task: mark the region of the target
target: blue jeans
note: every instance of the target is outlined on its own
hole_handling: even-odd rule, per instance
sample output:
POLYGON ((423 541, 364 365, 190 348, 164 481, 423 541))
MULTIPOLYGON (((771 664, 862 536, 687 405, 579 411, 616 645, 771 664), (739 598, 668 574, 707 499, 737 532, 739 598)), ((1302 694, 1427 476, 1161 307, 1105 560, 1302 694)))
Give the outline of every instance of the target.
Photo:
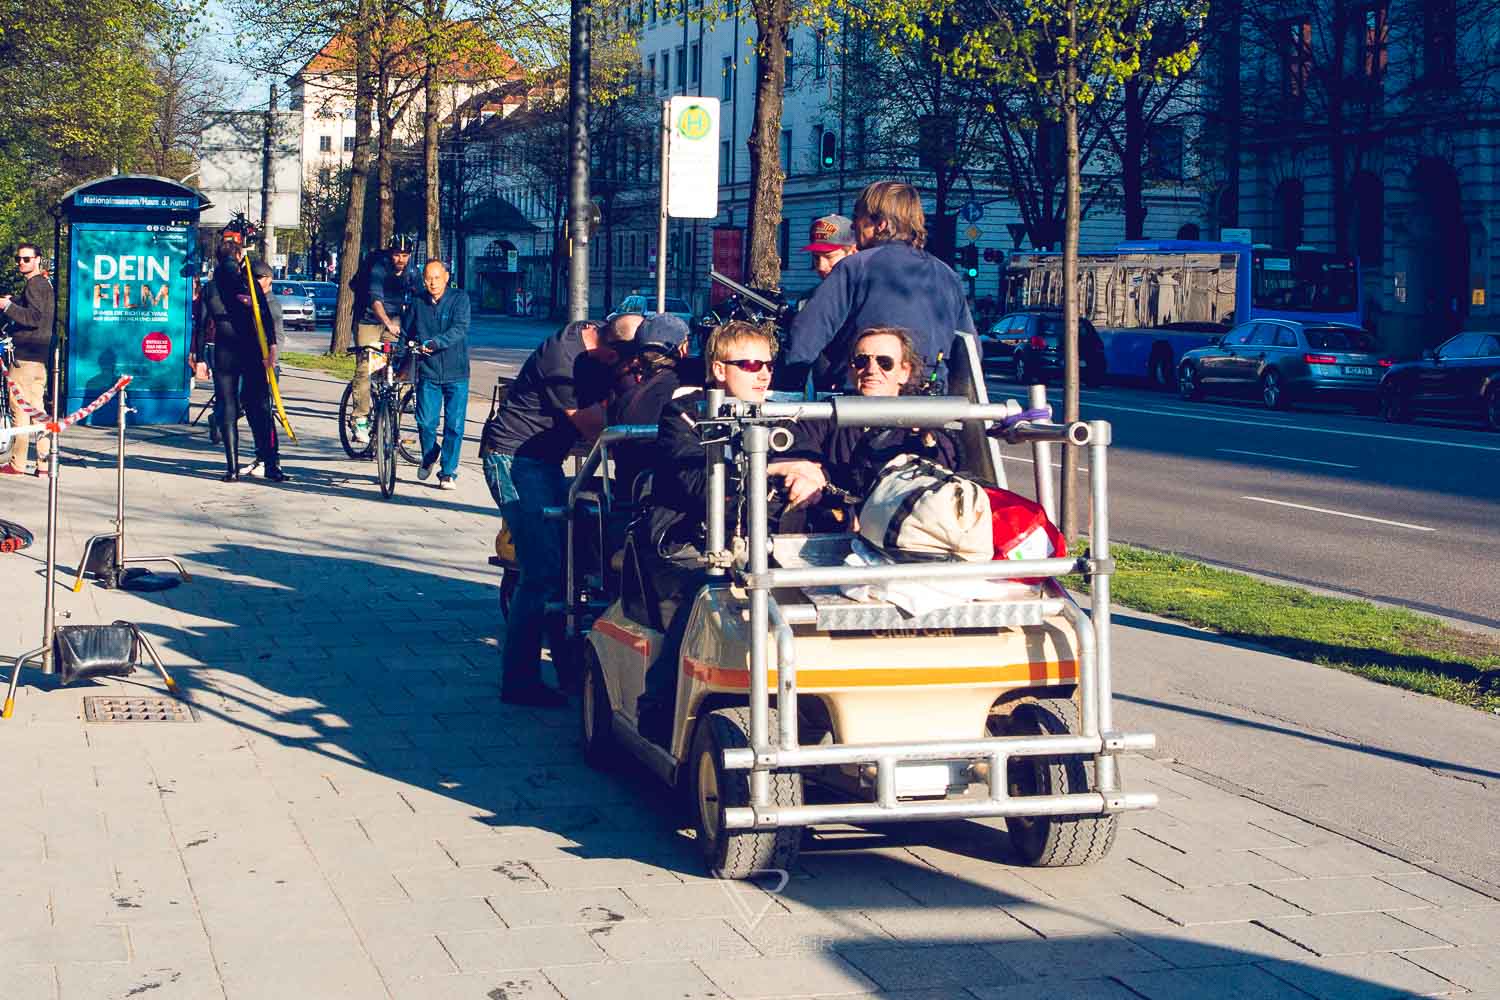
POLYGON ((568 486, 560 465, 523 457, 491 453, 484 458, 484 473, 488 486, 510 530, 521 575, 507 620, 502 655, 502 692, 514 692, 541 683, 540 658, 545 630, 555 657, 564 649, 562 616, 545 614, 545 603, 561 596, 565 543, 561 522, 543 518, 542 508, 565 506, 568 486))
POLYGON ((465 426, 469 381, 465 380, 439 383, 420 379, 416 386, 416 416, 422 453, 422 465, 427 466, 438 460, 437 431, 440 405, 444 419, 439 476, 450 479, 457 473, 465 426))

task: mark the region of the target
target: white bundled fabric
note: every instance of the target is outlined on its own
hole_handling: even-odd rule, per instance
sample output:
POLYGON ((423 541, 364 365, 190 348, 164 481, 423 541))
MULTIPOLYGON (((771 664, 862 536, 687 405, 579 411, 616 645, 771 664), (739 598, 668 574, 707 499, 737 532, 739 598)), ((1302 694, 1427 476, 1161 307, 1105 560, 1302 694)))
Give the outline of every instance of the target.
MULTIPOLYGON (((940 581, 930 582, 895 581, 864 585, 848 585, 840 588, 841 593, 852 600, 863 602, 886 602, 894 605, 910 616, 917 617, 952 606, 980 600, 1028 600, 1037 597, 1037 587, 1001 578, 997 580, 966 580, 949 583, 940 581)), ((860 567, 891 565, 897 562, 856 536, 852 541, 850 554, 845 558, 845 565, 860 567)))

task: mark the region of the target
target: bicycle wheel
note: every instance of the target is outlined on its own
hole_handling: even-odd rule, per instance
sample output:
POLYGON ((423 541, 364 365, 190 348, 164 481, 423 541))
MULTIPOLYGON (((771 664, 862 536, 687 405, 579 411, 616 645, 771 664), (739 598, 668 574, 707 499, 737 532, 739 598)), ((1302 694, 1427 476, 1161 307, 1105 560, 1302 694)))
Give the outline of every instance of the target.
POLYGON ((383 397, 372 412, 375 422, 372 435, 377 469, 377 479, 383 499, 389 498, 394 494, 396 482, 396 425, 394 408, 391 402, 383 397))
POLYGON ((414 387, 407 385, 400 390, 399 416, 397 424, 397 447, 402 458, 410 465, 417 466, 421 464, 422 450, 416 420, 414 387))
POLYGON ((348 457, 355 459, 371 457, 371 445, 358 446, 353 443, 354 418, 353 413, 353 382, 347 383, 340 402, 338 418, 340 442, 348 457))

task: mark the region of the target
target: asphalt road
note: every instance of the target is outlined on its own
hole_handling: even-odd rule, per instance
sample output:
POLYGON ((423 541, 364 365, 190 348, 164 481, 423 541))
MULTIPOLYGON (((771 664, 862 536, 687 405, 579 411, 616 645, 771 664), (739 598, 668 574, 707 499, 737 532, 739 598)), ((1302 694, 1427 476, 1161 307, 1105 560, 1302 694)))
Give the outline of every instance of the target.
MULTIPOLYGON (((1339 406, 1271 413, 1257 403, 1229 401, 1184 402, 1172 395, 1142 389, 1107 387, 1081 391, 1082 419, 1110 421, 1115 438, 1110 454, 1111 524, 1115 539, 1292 581, 1430 611, 1490 627, 1500 625, 1500 435, 1455 424, 1390 425, 1339 406)), ((1031 492, 1031 466, 1015 457, 1008 468, 1013 487, 1031 492)), ((991 395, 1019 395, 1018 387, 992 376, 991 395)), ((1054 406, 1060 409, 1060 392, 1053 391, 1054 406)))

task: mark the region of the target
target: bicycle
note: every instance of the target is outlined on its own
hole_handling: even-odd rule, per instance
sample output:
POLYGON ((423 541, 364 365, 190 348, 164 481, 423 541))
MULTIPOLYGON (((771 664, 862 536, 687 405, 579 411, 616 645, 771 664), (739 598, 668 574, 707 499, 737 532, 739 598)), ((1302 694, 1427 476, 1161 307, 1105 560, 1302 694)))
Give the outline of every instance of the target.
MULTIPOLYGON (((13 425, 9 380, 9 373, 15 362, 12 337, 0 335, 0 430, 9 430, 13 425)), ((0 435, 0 442, 8 446, 9 442, 5 435, 0 435)))
MULTIPOLYGON (((407 463, 415 466, 420 465, 421 449, 415 418, 415 388, 412 380, 401 384, 397 428, 396 450, 407 463)), ((343 392, 339 407, 339 428, 341 445, 350 459, 373 458, 374 441, 373 422, 369 441, 361 446, 354 443, 353 389, 354 383, 352 378, 343 392)), ((348 347, 347 353, 357 356, 362 349, 371 352, 370 393, 373 401, 376 374, 375 362, 378 355, 382 371, 389 371, 390 365, 386 356, 389 352, 390 343, 348 347)))
MULTIPOLYGON (((412 465, 420 464, 420 443, 415 433, 407 435, 400 425, 409 404, 413 425, 415 421, 414 398, 415 363, 420 345, 414 341, 408 341, 398 347, 404 348, 398 357, 391 357, 398 346, 388 342, 348 348, 350 353, 365 351, 380 355, 383 362, 370 376, 371 408, 370 446, 364 453, 356 455, 351 449, 349 437, 353 421, 345 421, 345 407, 341 404, 341 436, 346 450, 355 458, 372 453, 376 463, 377 481, 383 498, 389 498, 395 493, 396 475, 396 457, 398 452, 412 465), (397 378, 397 364, 402 370, 403 381, 397 378)), ((345 402, 349 402, 352 394, 352 381, 345 394, 345 402)))

